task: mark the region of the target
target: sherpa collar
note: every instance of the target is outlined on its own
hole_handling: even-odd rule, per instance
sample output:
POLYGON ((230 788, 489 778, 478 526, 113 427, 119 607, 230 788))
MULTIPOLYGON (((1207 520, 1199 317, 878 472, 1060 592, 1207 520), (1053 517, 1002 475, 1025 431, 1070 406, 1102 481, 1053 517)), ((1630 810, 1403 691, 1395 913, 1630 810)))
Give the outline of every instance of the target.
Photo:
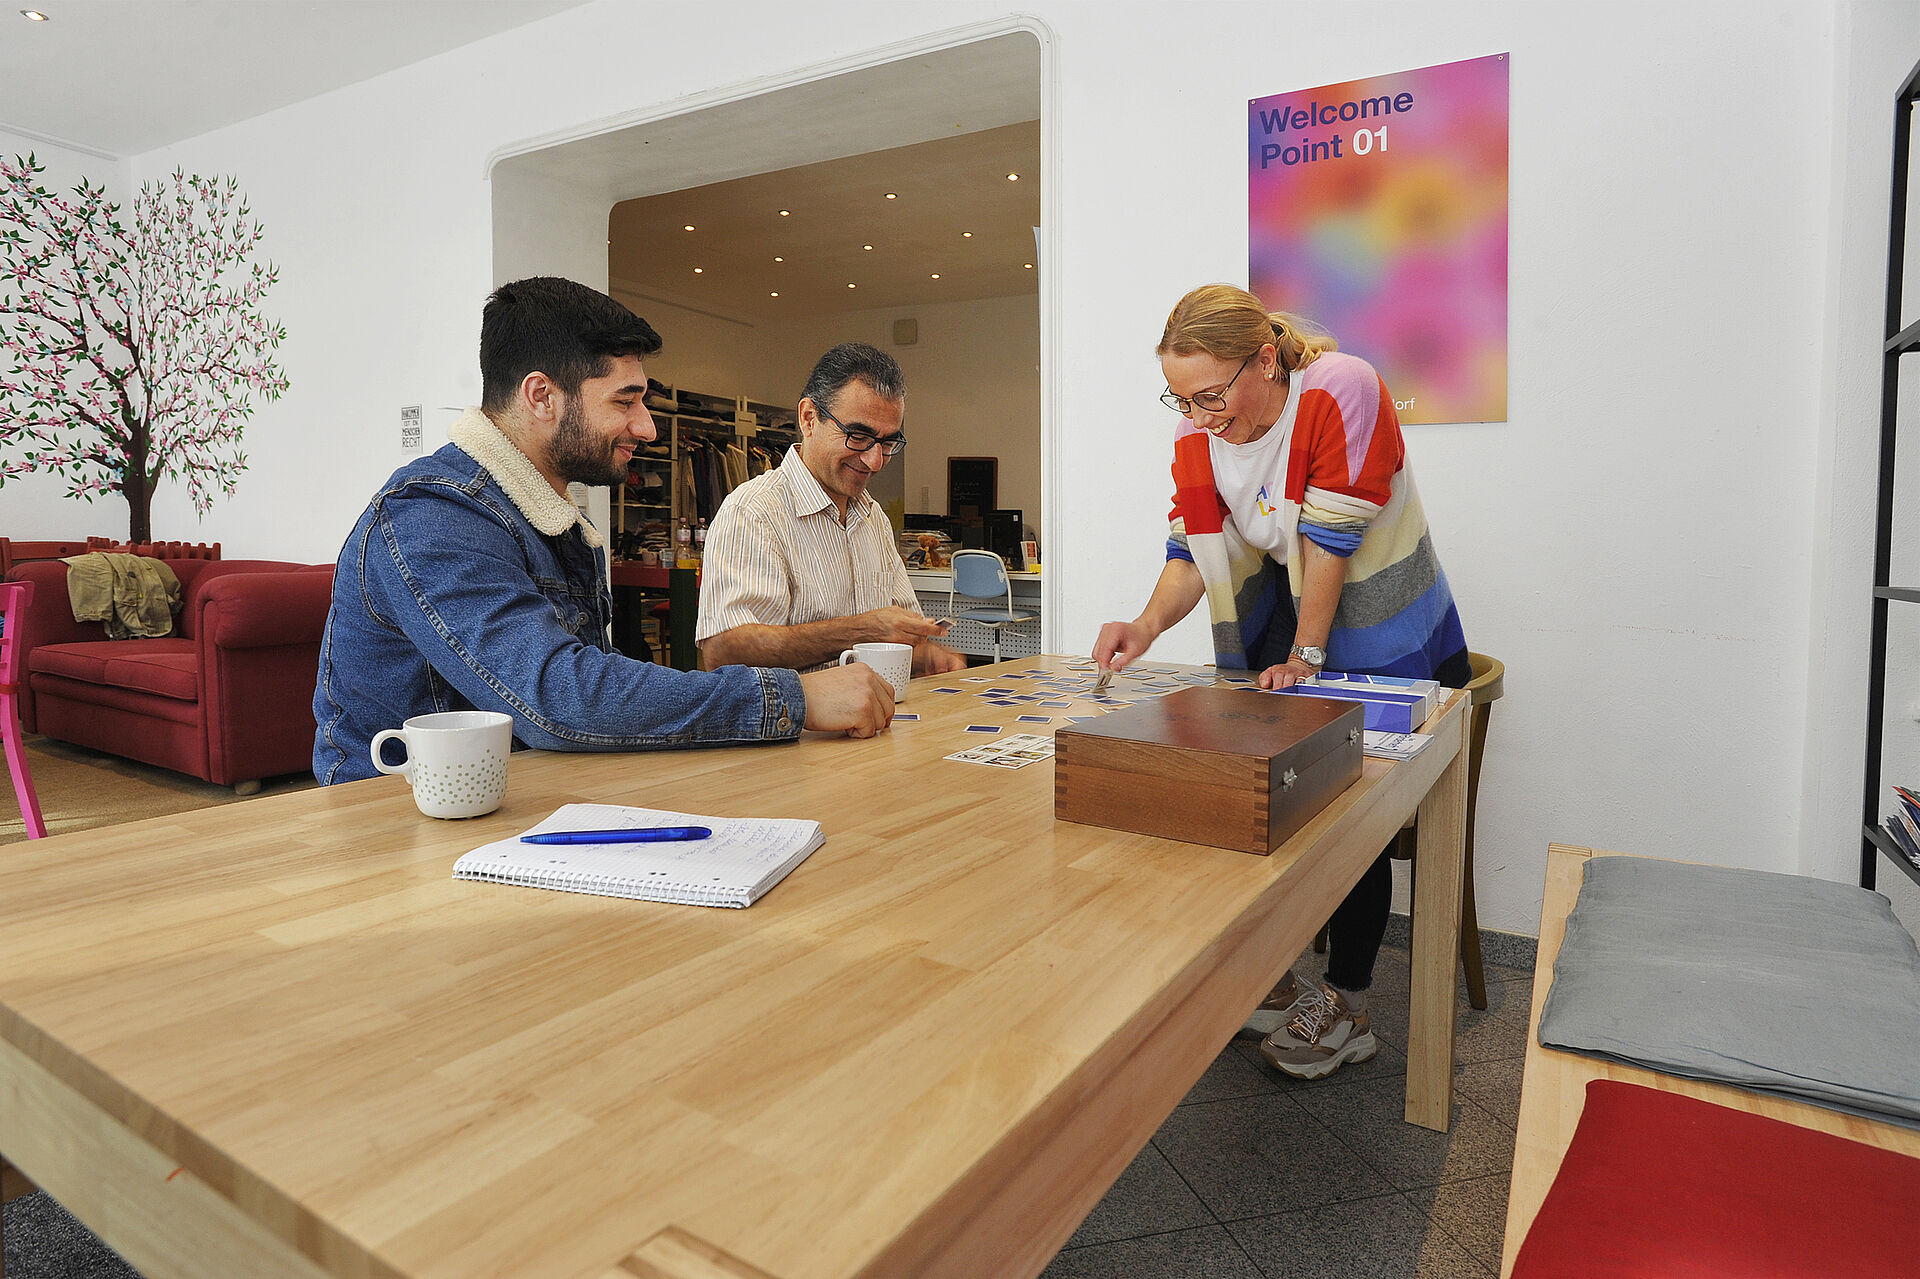
POLYGON ((575 505, 558 494, 516 444, 478 408, 468 408, 449 429, 449 440, 488 470, 532 526, 546 536, 559 536, 577 521, 587 544, 598 549, 605 544, 601 534, 575 505))

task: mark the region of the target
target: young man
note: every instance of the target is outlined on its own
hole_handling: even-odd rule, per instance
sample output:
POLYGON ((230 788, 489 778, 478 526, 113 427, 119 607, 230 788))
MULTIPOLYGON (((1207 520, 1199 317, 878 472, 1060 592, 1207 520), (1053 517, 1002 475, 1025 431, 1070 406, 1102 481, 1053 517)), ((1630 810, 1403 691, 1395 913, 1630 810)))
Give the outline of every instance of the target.
POLYGON ((314 773, 324 785, 372 776, 370 738, 416 714, 469 708, 507 712, 519 743, 548 750, 617 751, 791 739, 804 727, 872 736, 891 722, 890 686, 862 665, 808 675, 742 666, 718 673, 684 672, 624 657, 609 645, 611 598, 598 533, 566 497, 566 485, 621 483, 633 450, 656 435, 643 401, 647 380, 642 360, 660 350, 661 339, 645 322, 603 294, 562 278, 531 278, 500 287, 485 304, 481 333, 482 407, 468 410, 449 430, 451 444, 396 471, 360 517, 338 560, 315 697, 314 773))
POLYGON ((886 514, 866 490, 870 480, 905 444, 903 375, 893 358, 866 344, 846 343, 827 351, 809 376, 797 409, 802 440, 789 450, 780 466, 731 492, 715 515, 705 547, 697 637, 706 669, 742 662, 808 669, 829 665, 856 642, 891 642, 913 645, 913 674, 943 673, 965 667, 965 657, 934 641, 944 628, 921 615, 886 514))

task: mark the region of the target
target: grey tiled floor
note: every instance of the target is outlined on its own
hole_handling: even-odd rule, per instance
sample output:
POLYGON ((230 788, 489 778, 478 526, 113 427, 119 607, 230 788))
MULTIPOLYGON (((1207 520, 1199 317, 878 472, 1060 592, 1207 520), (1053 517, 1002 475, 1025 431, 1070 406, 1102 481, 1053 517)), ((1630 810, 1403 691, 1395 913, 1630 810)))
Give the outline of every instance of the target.
MULTIPOLYGON (((1265 1068, 1253 1040, 1230 1043, 1044 1272, 1041 1279, 1490 1279, 1498 1274, 1531 992, 1532 971, 1487 965, 1489 1009, 1476 1013, 1458 993, 1456 1087, 1450 1132, 1441 1135, 1403 1122, 1409 960, 1406 950, 1390 946, 1381 950, 1368 1008, 1380 1050, 1373 1060, 1306 1084, 1265 1068)), ((1298 971, 1306 981, 1318 977, 1319 957, 1308 956, 1298 971)))

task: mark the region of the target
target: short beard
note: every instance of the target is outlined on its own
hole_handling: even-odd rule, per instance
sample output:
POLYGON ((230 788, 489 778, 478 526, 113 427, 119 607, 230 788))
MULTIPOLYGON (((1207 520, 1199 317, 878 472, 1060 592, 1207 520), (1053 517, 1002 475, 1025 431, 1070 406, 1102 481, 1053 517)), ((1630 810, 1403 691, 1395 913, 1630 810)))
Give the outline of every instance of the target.
POLYGON ((568 397, 567 404, 548 449, 552 464, 566 482, 592 486, 615 486, 624 483, 627 469, 615 460, 613 445, 596 440, 587 429, 580 398, 576 395, 568 397))

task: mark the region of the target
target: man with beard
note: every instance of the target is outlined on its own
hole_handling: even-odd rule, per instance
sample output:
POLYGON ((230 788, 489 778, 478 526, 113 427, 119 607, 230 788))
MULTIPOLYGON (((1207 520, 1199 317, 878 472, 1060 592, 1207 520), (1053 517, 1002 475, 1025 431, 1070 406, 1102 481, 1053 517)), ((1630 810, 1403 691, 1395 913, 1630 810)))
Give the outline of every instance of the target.
POLYGON ((617 654, 607 638, 612 605, 597 532, 566 497, 566 486, 622 483, 632 452, 657 434, 643 401, 647 382, 642 360, 658 352, 662 340, 643 320, 603 294, 565 279, 532 278, 501 286, 484 306, 480 347, 484 401, 449 428, 449 445, 396 471, 361 515, 337 562, 315 696, 314 774, 324 785, 372 776, 371 738, 415 715, 472 708, 510 714, 517 744, 549 750, 622 751, 788 740, 807 728, 870 736, 888 727, 893 707, 891 688, 861 664, 801 675, 789 669, 735 665, 714 672, 683 672, 617 654))

